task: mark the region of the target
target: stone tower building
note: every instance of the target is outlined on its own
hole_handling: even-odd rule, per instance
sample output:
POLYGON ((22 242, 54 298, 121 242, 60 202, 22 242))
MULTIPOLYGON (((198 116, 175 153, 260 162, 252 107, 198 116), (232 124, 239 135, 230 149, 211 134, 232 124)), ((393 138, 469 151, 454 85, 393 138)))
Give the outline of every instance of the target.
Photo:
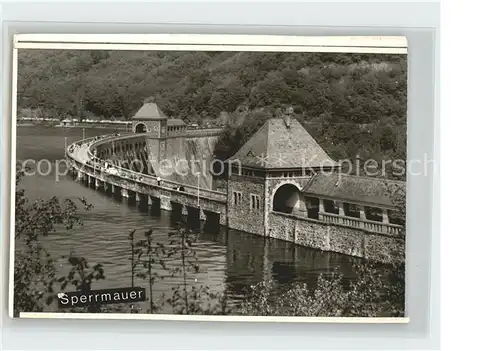
POLYGON ((228 227, 265 236, 269 235, 269 213, 274 210, 300 216, 307 217, 307 210, 306 202, 301 191, 317 172, 335 172, 338 168, 338 164, 330 158, 298 121, 285 116, 285 118, 269 119, 248 141, 238 152, 225 161, 228 191, 228 227))
POLYGON ((168 132, 181 132, 186 129, 186 125, 183 120, 172 118, 168 118, 161 110, 155 102, 145 102, 132 118, 132 129, 134 133, 153 133, 158 137, 166 137, 168 132))

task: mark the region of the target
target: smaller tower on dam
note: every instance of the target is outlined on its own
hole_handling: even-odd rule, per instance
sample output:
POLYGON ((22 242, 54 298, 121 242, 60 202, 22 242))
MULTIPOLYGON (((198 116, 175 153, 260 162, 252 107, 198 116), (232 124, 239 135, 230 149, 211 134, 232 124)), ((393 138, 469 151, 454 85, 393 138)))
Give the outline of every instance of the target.
POLYGON ((151 133, 158 137, 165 137, 170 133, 183 132, 187 127, 183 120, 172 118, 168 118, 155 102, 146 100, 145 102, 132 118, 132 129, 134 133, 151 133))
POLYGON ((167 143, 167 138, 170 136, 180 135, 186 131, 187 125, 181 119, 173 118, 169 118, 152 99, 146 99, 143 105, 132 118, 132 127, 134 133, 144 133, 146 136, 147 152, 149 163, 152 167, 154 172, 157 176, 161 176, 160 171, 159 162, 163 159, 162 155, 166 155, 167 143))

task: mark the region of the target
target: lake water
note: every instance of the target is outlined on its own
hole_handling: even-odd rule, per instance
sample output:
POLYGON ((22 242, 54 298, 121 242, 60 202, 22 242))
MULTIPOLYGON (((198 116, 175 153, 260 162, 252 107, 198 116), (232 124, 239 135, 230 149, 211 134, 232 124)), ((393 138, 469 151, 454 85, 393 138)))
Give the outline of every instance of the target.
MULTIPOLYGON (((54 169, 55 162, 64 158, 64 146, 81 139, 84 133, 86 137, 116 132, 115 130, 97 129, 63 128, 35 127, 17 127, 17 160, 32 160, 41 166, 38 173, 44 174, 25 177, 21 184, 30 200, 37 198, 47 199, 54 196, 76 200, 81 196, 94 206, 90 212, 80 211, 83 226, 69 231, 61 231, 48 236, 46 246, 53 257, 57 259, 58 274, 64 274, 68 268, 66 259, 61 257, 72 252, 87 259, 90 264, 102 263, 106 279, 94 283, 93 289, 125 287, 131 286, 128 233, 135 228, 139 238, 148 228, 153 228, 155 240, 166 240, 168 233, 172 232, 174 220, 170 212, 153 213, 130 204, 125 200, 118 200, 64 176, 57 179, 54 169), (50 166, 53 172, 48 173, 50 166)), ((236 304, 244 298, 250 286, 266 279, 273 279, 278 283, 279 291, 286 290, 291 283, 304 282, 313 285, 319 275, 339 270, 349 277, 353 258, 342 255, 302 247, 289 243, 224 228, 209 232, 202 227, 199 232, 199 238, 194 246, 200 269, 199 274, 190 274, 187 281, 191 285, 205 285, 215 292, 226 292, 231 304, 236 304)), ((169 293, 184 281, 178 276, 164 279, 155 284, 155 294, 169 293)), ((175 267, 181 264, 177 258, 168 263, 175 267)), ((146 282, 136 279, 136 285, 147 287, 146 282)), ((167 304, 162 312, 173 312, 167 304)))

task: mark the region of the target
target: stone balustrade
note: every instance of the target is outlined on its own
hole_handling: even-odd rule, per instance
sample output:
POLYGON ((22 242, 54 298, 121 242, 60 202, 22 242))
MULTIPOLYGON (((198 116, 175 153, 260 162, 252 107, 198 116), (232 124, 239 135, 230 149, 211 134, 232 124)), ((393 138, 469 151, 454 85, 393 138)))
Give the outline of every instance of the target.
MULTIPOLYGON (((195 129, 188 129, 190 128, 176 131, 168 131, 168 135, 159 138, 180 138, 178 137, 187 138, 196 138, 213 136, 217 136, 221 134, 223 130, 222 128, 217 128, 195 129)), ((148 137, 158 138, 157 133, 148 133, 148 137)))
POLYGON ((385 223, 371 220, 339 215, 325 212, 318 213, 324 222, 359 229, 363 229, 371 232, 390 235, 399 235, 402 230, 402 226, 390 223, 385 223))

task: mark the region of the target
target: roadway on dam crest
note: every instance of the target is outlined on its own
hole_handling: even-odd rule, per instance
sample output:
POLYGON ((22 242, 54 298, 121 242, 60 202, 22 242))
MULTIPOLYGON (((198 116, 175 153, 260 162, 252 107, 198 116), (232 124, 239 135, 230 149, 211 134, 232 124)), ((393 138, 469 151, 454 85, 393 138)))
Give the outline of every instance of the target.
POLYGON ((172 210, 171 202, 197 209, 201 212, 208 211, 218 214, 220 218, 220 224, 225 224, 226 213, 225 209, 227 200, 225 193, 204 189, 194 186, 162 179, 159 183, 156 177, 136 172, 122 167, 114 166, 114 172, 105 169, 105 161, 96 157, 91 152, 94 143, 115 143, 131 138, 137 138, 137 134, 123 135, 118 134, 96 137, 80 141, 69 146, 67 150, 67 156, 73 169, 77 171, 79 179, 84 177, 88 183, 94 182, 97 187, 102 183, 104 187, 110 186, 119 188, 125 197, 136 196, 137 194, 149 196, 160 200, 162 209, 172 210))

